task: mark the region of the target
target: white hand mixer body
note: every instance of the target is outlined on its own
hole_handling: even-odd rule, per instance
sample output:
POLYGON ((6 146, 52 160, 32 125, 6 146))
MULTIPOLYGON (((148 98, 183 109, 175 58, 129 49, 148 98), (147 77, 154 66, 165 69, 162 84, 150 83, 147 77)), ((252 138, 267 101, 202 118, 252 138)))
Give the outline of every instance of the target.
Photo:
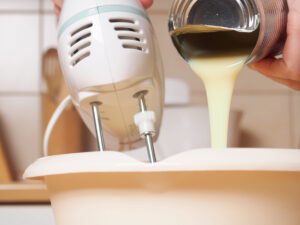
POLYGON ((97 137, 100 150, 104 150, 102 128, 113 136, 117 137, 121 145, 128 149, 140 147, 142 143, 141 136, 145 137, 148 148, 148 154, 151 162, 155 162, 155 156, 153 150, 152 136, 160 128, 164 98, 164 80, 158 50, 154 40, 153 28, 147 15, 138 0, 65 0, 61 13, 58 28, 58 51, 64 77, 71 99, 88 128, 97 137))

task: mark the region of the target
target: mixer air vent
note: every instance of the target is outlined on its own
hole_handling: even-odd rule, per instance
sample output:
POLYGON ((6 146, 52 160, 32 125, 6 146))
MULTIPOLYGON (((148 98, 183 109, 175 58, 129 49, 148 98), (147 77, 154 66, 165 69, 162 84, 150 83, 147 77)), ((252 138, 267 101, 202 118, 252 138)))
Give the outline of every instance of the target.
POLYGON ((93 24, 91 23, 84 25, 77 29, 71 33, 71 36, 73 36, 80 32, 89 28, 93 26, 93 24))
POLYGON ((86 58, 91 54, 89 49, 91 45, 91 35, 92 37, 91 29, 93 25, 92 23, 88 23, 78 28, 71 33, 70 50, 71 61, 71 65, 75 66, 76 65, 81 61, 86 58))
POLYGON ((121 18, 116 18, 114 19, 110 19, 109 22, 114 23, 128 23, 135 24, 134 20, 129 19, 125 18, 127 19, 121 18))
POLYGON ((115 27, 115 30, 118 31, 124 31, 135 32, 139 32, 139 30, 133 28, 127 27, 115 27))
POLYGON ((142 33, 141 29, 138 25, 138 24, 135 20, 126 18, 112 18, 108 20, 110 21, 109 22, 113 24, 114 28, 114 29, 118 34, 118 38, 122 43, 122 47, 126 49, 138 50, 139 51, 145 52, 147 50, 143 47, 144 45, 144 41, 145 39, 142 33))
POLYGON ((140 42, 142 40, 138 37, 130 36, 123 35, 119 35, 118 38, 122 40, 131 40, 140 42))
POLYGON ((145 49, 139 46, 127 44, 123 44, 122 46, 124 47, 122 48, 133 49, 141 51, 145 51, 145 49))

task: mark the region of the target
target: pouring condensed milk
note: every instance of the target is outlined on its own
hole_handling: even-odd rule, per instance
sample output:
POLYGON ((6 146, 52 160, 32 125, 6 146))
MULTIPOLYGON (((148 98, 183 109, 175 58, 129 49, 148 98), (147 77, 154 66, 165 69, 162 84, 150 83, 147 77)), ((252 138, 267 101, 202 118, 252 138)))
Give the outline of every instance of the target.
POLYGON ((169 28, 173 43, 179 53, 189 64, 192 69, 202 80, 206 89, 210 119, 211 147, 216 148, 227 148, 228 124, 231 100, 236 79, 245 64, 257 61, 269 55, 277 55, 281 53, 286 35, 285 27, 287 10, 286 5, 286 1, 282 0, 279 4, 272 6, 275 10, 271 12, 264 9, 275 3, 272 1, 262 1, 261 4, 255 5, 260 1, 244 0, 244 4, 239 4, 240 1, 216 0, 200 0, 196 1, 186 0, 176 0, 173 4, 170 15, 169 28), (266 25, 270 25, 269 32, 265 32, 266 25))
POLYGON ((256 43, 257 36, 257 32, 249 33, 243 33, 209 26, 189 25, 175 30, 171 32, 172 37, 174 44, 183 57, 187 60, 193 70, 203 81, 206 89, 210 115, 211 135, 211 147, 225 148, 227 145, 227 135, 230 105, 235 82, 238 75, 256 43))

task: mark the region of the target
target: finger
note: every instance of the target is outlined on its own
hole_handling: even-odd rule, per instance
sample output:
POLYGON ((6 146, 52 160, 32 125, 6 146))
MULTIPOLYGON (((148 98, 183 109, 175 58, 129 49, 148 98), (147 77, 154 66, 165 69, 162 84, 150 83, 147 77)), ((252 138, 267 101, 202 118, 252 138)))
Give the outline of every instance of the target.
POLYGON ((60 8, 62 7, 64 0, 52 0, 54 4, 60 8))
POLYGON ((269 78, 275 81, 276 82, 280 83, 293 89, 299 91, 300 89, 300 81, 296 81, 285 79, 269 76, 266 76, 269 78))
POLYGON ((149 8, 153 3, 153 0, 139 0, 145 9, 149 8))
POLYGON ((57 17, 58 18, 60 14, 61 8, 56 5, 55 4, 54 11, 54 12, 57 17))
POLYGON ((251 68, 265 75, 270 77, 274 77, 283 79, 298 80, 297 77, 290 76, 288 69, 284 60, 282 59, 266 58, 250 65, 248 66, 251 68))
POLYGON ((287 35, 287 39, 284 50, 283 55, 287 68, 291 71, 295 73, 300 71, 300 65, 299 61, 300 55, 300 44, 299 40, 300 34, 300 1, 298 0, 288 0, 289 10, 288 18, 287 35))

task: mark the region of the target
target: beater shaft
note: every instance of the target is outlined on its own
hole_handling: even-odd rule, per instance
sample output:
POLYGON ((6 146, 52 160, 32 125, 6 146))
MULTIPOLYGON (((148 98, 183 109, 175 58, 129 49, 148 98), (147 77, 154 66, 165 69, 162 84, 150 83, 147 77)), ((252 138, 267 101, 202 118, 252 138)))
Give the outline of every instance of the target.
POLYGON ((99 151, 104 151, 105 147, 104 141, 102 128, 101 123, 100 115, 98 107, 102 104, 99 102, 93 102, 92 104, 91 102, 92 109, 94 120, 95 127, 96 133, 96 137, 99 151))
MULTIPOLYGON (((156 159, 154 147, 152 137, 152 133, 150 132, 143 134, 145 138, 147 150, 149 160, 151 163, 155 163, 156 161, 156 159)), ((142 93, 138 96, 139 100, 140 111, 143 112, 147 111, 147 109, 144 97, 145 93, 142 93)))
POLYGON ((155 163, 156 162, 156 158, 154 148, 152 137, 151 133, 147 133, 149 134, 145 134, 145 137, 147 149, 149 161, 152 163, 155 163))

